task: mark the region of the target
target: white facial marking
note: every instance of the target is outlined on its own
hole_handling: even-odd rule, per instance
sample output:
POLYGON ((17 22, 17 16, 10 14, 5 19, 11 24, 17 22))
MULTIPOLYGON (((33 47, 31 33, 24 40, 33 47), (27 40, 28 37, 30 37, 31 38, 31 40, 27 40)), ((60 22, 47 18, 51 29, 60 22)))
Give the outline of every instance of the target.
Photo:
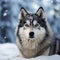
POLYGON ((29 25, 30 25, 30 21, 28 20, 25 22, 29 25))
POLYGON ((19 33, 21 38, 25 38, 23 37, 28 38, 29 38, 29 34, 30 30, 29 28, 24 29, 24 27, 22 27, 21 29, 20 27, 19 33))
POLYGON ((33 23, 34 25, 38 23, 37 22, 36 19, 33 23))
POLYGON ((34 37, 37 38, 38 36, 40 40, 43 40, 44 37, 46 32, 44 28, 42 27, 41 26, 39 31, 39 29, 33 29, 34 33, 34 37))

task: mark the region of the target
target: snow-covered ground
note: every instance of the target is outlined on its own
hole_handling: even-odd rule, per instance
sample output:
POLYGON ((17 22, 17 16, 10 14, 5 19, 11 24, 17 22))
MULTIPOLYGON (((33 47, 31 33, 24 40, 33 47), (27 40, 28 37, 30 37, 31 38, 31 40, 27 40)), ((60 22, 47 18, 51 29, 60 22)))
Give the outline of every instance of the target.
POLYGON ((16 45, 17 44, 8 43, 4 43, 6 44, 0 44, 0 60, 60 60, 60 56, 59 55, 47 56, 40 56, 35 58, 25 59, 27 58, 18 57, 19 53, 19 51, 16 45))

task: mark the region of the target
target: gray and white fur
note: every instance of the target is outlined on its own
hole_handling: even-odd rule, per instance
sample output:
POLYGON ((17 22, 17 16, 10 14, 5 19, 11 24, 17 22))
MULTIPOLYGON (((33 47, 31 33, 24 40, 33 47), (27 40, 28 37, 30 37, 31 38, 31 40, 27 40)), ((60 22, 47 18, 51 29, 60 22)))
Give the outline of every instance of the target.
POLYGON ((32 12, 32 14, 27 12, 23 7, 20 9, 19 18, 18 16, 19 20, 19 21, 16 31, 17 38, 16 43, 20 51, 20 56, 28 58, 30 58, 42 55, 51 55, 59 53, 59 44, 60 46, 59 41, 56 37, 56 41, 55 42, 55 38, 49 24, 47 20, 45 15, 44 10, 42 7, 39 8, 36 13, 33 14, 32 12))

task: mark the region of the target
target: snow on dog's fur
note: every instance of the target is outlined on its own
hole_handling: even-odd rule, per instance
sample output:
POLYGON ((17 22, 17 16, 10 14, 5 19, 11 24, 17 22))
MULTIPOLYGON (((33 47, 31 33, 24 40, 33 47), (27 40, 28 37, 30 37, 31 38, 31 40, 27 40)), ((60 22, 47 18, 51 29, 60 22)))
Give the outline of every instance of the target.
POLYGON ((16 31, 17 35, 17 45, 20 51, 20 56, 27 57, 27 58, 34 57, 41 55, 50 55, 48 54, 52 53, 52 51, 50 47, 51 47, 52 44, 53 46, 52 42, 53 38, 53 34, 51 30, 50 26, 46 18, 44 13, 44 9, 41 7, 40 7, 35 14, 31 14, 30 12, 30 14, 23 8, 21 8, 19 15, 19 21, 18 26, 16 31))

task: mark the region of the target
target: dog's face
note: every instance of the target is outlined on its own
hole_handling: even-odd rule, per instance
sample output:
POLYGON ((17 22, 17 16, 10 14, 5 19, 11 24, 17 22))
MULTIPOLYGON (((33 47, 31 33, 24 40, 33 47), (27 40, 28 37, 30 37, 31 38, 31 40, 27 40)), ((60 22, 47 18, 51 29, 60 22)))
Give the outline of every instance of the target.
MULTIPOLYGON (((46 36, 46 32, 48 31, 46 30, 46 21, 45 21, 44 11, 42 7, 39 8, 35 14, 30 14, 24 8, 21 8, 21 10, 20 10, 20 14, 19 14, 19 25, 18 25, 17 35, 19 35, 20 39, 22 40, 22 42, 24 42, 25 45, 25 42, 29 42, 30 41, 31 42, 31 41, 35 41, 37 43, 41 42, 44 38, 46 36), (24 41, 26 41, 24 42, 24 41)), ((26 44, 27 44, 27 43, 26 44)))

